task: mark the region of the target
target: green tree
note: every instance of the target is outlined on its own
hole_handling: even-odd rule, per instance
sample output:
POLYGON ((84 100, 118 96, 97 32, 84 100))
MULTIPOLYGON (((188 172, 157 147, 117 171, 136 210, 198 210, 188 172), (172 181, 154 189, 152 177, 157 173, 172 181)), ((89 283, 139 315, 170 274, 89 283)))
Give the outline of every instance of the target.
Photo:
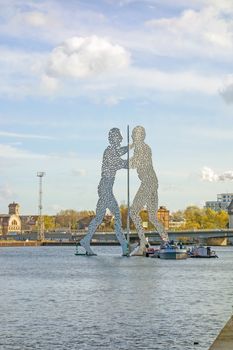
POLYGON ((178 222, 184 220, 184 211, 180 210, 177 211, 172 213, 171 216, 172 220, 178 222))
POLYGON ((79 216, 78 212, 72 209, 68 209, 66 210, 61 210, 56 216, 56 227, 59 228, 76 229, 77 227, 77 221, 79 216))
POLYGON ((190 206, 186 208, 184 212, 185 224, 185 228, 188 229, 200 229, 202 225, 202 209, 201 209, 196 206, 190 206))
POLYGON ((47 232, 47 230, 50 231, 56 230, 55 229, 55 216, 51 216, 45 215, 46 216, 43 216, 44 224, 44 228, 47 232))
POLYGON ((217 212, 209 208, 200 208, 196 206, 189 206, 184 210, 183 215, 185 220, 184 224, 178 229, 184 229, 188 230, 197 229, 222 229, 227 228, 229 218, 228 217, 228 213, 225 211, 221 211, 217 212))
POLYGON ((55 220, 56 224, 56 228, 61 228, 72 229, 77 229, 77 224, 78 220, 89 217, 93 217, 95 214, 95 212, 93 211, 84 210, 82 211, 76 211, 72 209, 67 209, 65 210, 61 210, 58 214, 57 212, 55 220))

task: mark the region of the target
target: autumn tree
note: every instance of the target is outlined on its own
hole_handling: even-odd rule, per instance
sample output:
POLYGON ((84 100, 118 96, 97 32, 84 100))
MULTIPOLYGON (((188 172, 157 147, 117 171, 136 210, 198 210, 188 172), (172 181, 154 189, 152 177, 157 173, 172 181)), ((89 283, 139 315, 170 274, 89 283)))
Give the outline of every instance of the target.
POLYGON ((51 216, 45 215, 44 217, 43 215, 44 229, 47 231, 54 231, 55 229, 55 216, 51 216))
POLYGON ((173 212, 171 216, 174 221, 184 221, 177 229, 184 230, 207 229, 224 229, 228 227, 228 222, 229 220, 227 211, 215 211, 209 208, 200 208, 196 206, 189 206, 183 211, 179 211, 174 213, 173 212))

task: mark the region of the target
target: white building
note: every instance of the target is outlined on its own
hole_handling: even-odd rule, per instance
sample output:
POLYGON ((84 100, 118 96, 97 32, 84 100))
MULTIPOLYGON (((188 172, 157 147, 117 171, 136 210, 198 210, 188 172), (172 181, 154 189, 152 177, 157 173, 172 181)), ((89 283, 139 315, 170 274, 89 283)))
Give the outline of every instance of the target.
POLYGON ((207 201, 205 204, 205 208, 209 208, 214 210, 217 211, 223 210, 227 210, 228 207, 233 199, 233 193, 223 193, 221 194, 217 194, 217 200, 215 201, 207 201))

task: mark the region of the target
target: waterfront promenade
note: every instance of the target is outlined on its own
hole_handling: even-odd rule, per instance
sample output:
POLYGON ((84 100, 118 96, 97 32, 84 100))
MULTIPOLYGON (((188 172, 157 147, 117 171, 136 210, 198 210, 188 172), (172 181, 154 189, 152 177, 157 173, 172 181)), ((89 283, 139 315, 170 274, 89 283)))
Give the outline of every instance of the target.
POLYGON ((209 350, 232 350, 233 348, 233 315, 221 331, 214 342, 211 346, 209 350))

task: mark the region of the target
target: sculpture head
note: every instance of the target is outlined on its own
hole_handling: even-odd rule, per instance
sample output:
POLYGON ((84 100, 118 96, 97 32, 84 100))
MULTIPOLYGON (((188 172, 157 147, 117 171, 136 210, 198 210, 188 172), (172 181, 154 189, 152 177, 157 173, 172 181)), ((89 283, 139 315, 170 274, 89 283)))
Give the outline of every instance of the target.
POLYGON ((132 134, 132 138, 134 143, 141 142, 143 142, 146 136, 146 133, 144 127, 140 126, 137 126, 133 129, 132 134))
POLYGON ((113 128, 109 131, 108 140, 109 138, 109 143, 112 145, 119 146, 121 143, 123 138, 122 137, 120 130, 117 128, 113 128))

